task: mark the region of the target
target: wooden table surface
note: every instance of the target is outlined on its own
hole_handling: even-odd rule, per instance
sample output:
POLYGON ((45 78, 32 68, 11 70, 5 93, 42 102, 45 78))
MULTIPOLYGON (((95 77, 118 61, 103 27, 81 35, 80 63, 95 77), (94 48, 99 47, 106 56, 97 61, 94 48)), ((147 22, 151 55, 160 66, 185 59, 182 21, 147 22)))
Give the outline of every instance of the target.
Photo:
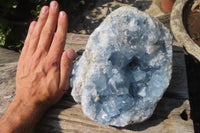
MULTIPOLYGON (((64 133, 68 132, 73 133, 127 133, 131 132, 136 133, 193 133, 193 123, 190 117, 190 107, 189 103, 187 81, 185 63, 183 51, 181 46, 174 40, 173 47, 173 69, 172 78, 169 86, 163 97, 159 102, 151 118, 146 121, 139 124, 132 125, 122 128, 118 128, 110 126, 104 126, 97 123, 91 120, 84 115, 81 109, 81 105, 74 102, 74 101, 69 92, 54 106, 48 110, 48 111, 41 120, 36 127, 35 132, 40 133, 58 133, 62 132, 64 133)), ((11 62, 3 61, 0 57, 0 116, 2 115, 8 105, 12 100, 15 94, 15 75, 17 63, 17 60, 11 62)), ((88 35, 82 35, 69 33, 68 35, 65 48, 72 48, 76 50, 84 49, 86 44, 89 37, 88 35)), ((7 50, 4 55, 5 56, 10 53, 7 50)), ((3 52, 0 54, 3 55, 3 52)))

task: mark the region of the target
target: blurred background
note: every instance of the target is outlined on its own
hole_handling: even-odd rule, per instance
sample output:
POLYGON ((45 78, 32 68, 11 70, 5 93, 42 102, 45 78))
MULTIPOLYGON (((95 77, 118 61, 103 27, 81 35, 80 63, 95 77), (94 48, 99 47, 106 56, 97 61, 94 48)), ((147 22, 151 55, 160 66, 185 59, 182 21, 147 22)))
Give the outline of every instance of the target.
MULTIPOLYGON (((28 27, 31 21, 33 20, 37 20, 39 14, 41 9, 43 5, 49 5, 49 4, 51 0, 0 0, 0 46, 6 48, 11 49, 16 51, 20 51, 22 47, 27 33, 28 27)), ((70 17, 75 14, 79 14, 83 8, 87 8, 88 6, 88 2, 94 0, 58 0, 60 6, 60 10, 63 10, 67 12, 69 16, 70 17)))

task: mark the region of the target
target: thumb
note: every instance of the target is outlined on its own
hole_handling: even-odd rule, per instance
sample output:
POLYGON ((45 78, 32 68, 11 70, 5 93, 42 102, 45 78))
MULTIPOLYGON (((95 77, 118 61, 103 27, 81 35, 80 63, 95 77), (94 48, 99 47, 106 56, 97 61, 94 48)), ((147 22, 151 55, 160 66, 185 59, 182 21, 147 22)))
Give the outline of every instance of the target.
POLYGON ((61 58, 60 73, 60 83, 59 87, 62 91, 63 89, 63 92, 67 91, 69 87, 69 80, 70 76, 73 63, 73 60, 75 56, 75 51, 72 49, 68 49, 64 52, 63 53, 61 58))

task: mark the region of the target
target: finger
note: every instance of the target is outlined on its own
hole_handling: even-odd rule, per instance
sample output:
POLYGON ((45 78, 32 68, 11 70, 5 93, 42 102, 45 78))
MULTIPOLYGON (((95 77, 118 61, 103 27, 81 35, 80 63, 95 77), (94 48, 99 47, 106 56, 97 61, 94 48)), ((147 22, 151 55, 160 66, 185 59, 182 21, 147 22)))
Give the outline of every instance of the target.
POLYGON ((27 50, 29 46, 30 38, 32 34, 37 22, 36 21, 32 21, 29 27, 28 33, 26 38, 25 41, 21 54, 20 59, 25 57, 27 52, 27 50))
POLYGON ((50 58, 52 57, 53 59, 53 57, 57 59, 58 59, 59 62, 64 48, 66 39, 67 27, 67 14, 63 11, 61 11, 59 15, 58 21, 58 25, 57 30, 53 39, 53 41, 49 51, 48 56, 50 56, 50 58))
POLYGON ((39 17, 38 21, 32 34, 30 39, 31 41, 30 40, 28 51, 31 56, 35 51, 35 50, 37 47, 38 42, 40 37, 41 32, 45 23, 46 23, 47 17, 48 17, 49 7, 45 6, 44 6, 41 11, 39 17))
POLYGON ((41 36, 39 41, 38 48, 36 49, 41 49, 46 51, 46 53, 49 49, 49 47, 52 41, 52 38, 54 34, 56 27, 58 19, 59 6, 57 2, 56 1, 52 1, 50 4, 49 15, 45 25, 41 33, 41 36))
POLYGON ((64 92, 68 90, 69 85, 69 81, 72 67, 73 63, 73 60, 75 56, 75 53, 73 49, 69 49, 65 51, 62 55, 61 59, 60 72, 60 86, 59 88, 64 92))

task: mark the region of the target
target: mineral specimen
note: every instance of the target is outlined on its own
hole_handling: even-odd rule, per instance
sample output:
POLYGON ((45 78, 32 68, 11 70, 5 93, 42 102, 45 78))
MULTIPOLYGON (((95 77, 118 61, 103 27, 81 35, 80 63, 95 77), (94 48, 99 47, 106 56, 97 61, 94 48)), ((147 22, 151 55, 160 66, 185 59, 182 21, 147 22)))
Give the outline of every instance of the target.
POLYGON ((91 35, 86 46, 85 51, 79 61, 74 64, 72 72, 72 77, 70 83, 73 88, 72 95, 76 102, 81 103, 84 114, 93 120, 104 125, 125 126, 131 123, 137 123, 143 121, 151 116, 156 106, 169 84, 171 78, 172 66, 172 36, 166 27, 156 19, 140 11, 133 7, 121 7, 110 14, 91 35))

